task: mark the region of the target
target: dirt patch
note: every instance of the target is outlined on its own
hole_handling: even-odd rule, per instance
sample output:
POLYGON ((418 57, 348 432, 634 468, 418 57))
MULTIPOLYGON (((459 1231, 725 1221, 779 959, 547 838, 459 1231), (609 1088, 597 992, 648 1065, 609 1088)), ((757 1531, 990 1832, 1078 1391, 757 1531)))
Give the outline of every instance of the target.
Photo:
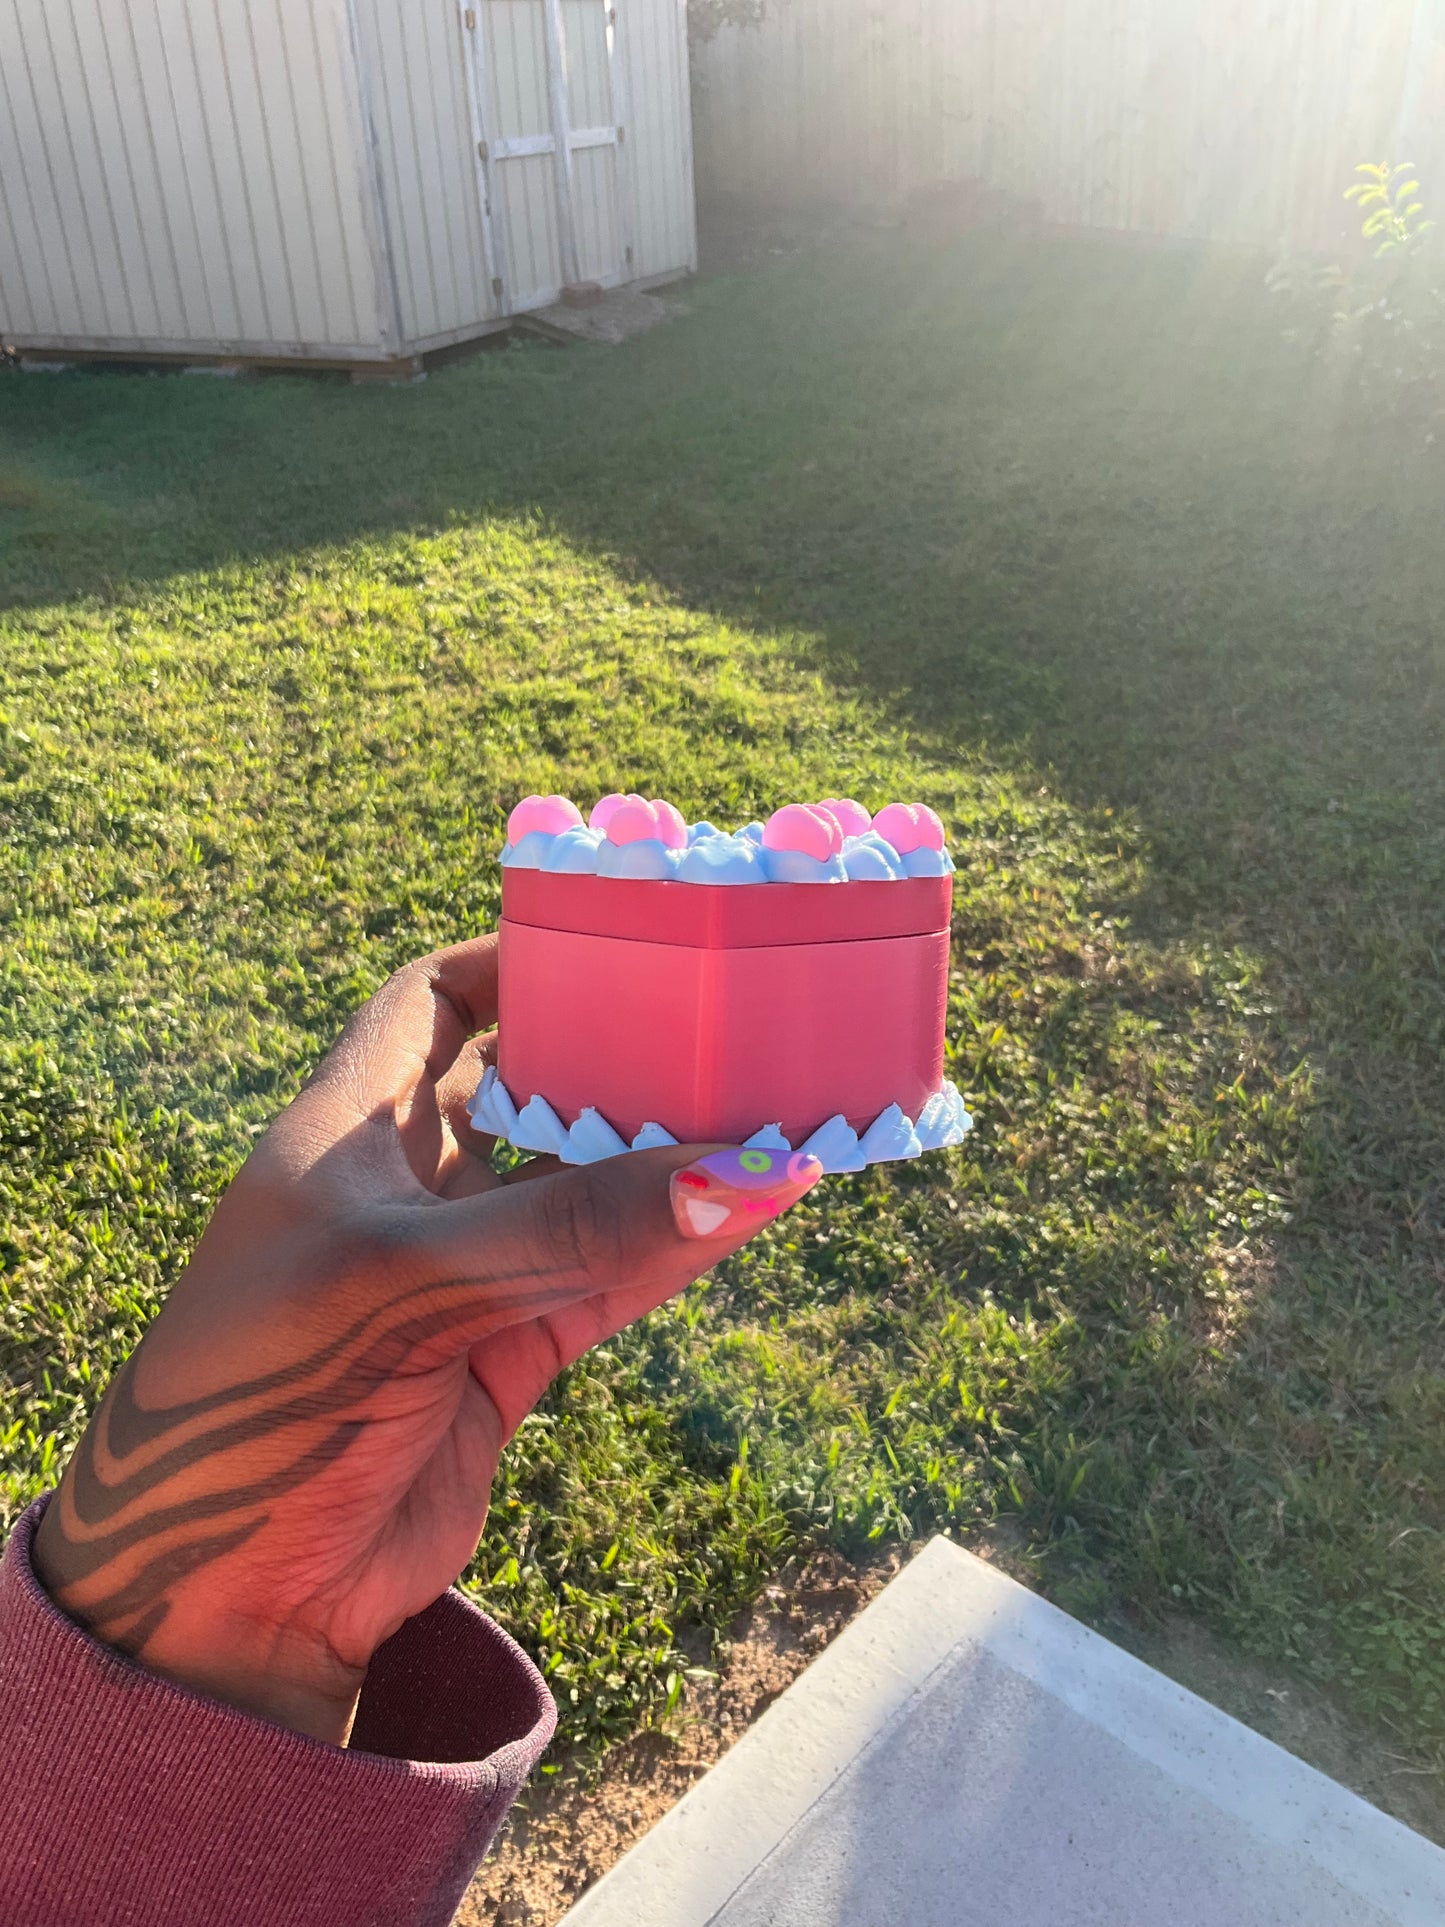
MULTIPOLYGON (((613 1749, 591 1781, 569 1766, 530 1787, 514 1809, 490 1857, 469 1889, 457 1918, 460 1927, 554 1927, 576 1900, 682 1797, 904 1565, 920 1543, 855 1567, 831 1552, 788 1568, 732 1630, 715 1678, 693 1682, 685 1711, 663 1732, 647 1732, 613 1749)), ((1324 1693, 1243 1655, 1193 1622, 1178 1620, 1155 1630, 1119 1621, 1106 1630, 1118 1644, 1424 1835, 1445 1846, 1445 1782, 1437 1771, 1394 1750, 1386 1736, 1352 1722, 1324 1693)), ((968 1546, 1025 1585, 1034 1575, 1024 1544, 1005 1522, 968 1546)))
POLYGON ((715 1678, 692 1682, 685 1710, 664 1732, 647 1732, 614 1748, 591 1783, 570 1767, 528 1789, 510 1816, 493 1852, 469 1890, 457 1918, 460 1927, 552 1927, 575 1901, 711 1767, 902 1566, 907 1554, 898 1548, 859 1568, 828 1552, 784 1573, 733 1629, 715 1678))

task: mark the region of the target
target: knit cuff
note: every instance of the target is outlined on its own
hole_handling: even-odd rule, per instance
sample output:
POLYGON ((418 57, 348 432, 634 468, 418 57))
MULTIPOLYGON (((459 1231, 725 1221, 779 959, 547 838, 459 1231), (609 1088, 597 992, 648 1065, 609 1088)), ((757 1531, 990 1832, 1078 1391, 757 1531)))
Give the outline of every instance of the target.
POLYGON ((318 1741, 169 1681, 91 1638, 53 1604, 33 1572, 32 1540, 49 1498, 41 1498, 19 1520, 0 1563, 0 1834, 6 1845, 5 1919, 16 1927, 126 1923, 159 1927, 443 1927, 555 1726, 555 1709, 540 1674, 517 1645, 458 1592, 450 1591, 400 1629, 372 1659, 349 1748, 318 1741))

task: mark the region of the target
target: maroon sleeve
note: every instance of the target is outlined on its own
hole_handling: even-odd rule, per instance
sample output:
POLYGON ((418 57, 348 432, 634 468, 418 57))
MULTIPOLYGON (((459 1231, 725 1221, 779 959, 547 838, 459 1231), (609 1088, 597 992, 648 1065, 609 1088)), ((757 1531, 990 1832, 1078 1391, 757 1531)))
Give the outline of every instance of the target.
POLYGON ((55 1606, 34 1577, 30 1548, 46 1499, 21 1518, 0 1562, 0 1919, 13 1927, 353 1927, 445 1927, 509 1805, 553 1733, 556 1713, 541 1676, 516 1644, 455 1590, 403 1626, 373 1659, 349 1748, 319 1742, 170 1682, 90 1638, 55 1606))

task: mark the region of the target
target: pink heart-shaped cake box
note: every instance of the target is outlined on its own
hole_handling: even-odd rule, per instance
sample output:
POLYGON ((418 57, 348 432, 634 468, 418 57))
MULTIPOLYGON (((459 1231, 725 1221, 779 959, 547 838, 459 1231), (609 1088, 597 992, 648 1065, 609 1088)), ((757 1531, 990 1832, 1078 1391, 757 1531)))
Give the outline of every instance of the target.
POLYGON ((567 1126, 592 1106, 628 1141, 647 1123, 658 1123, 682 1143, 736 1142, 774 1121, 794 1146, 839 1112, 861 1134, 894 1102, 913 1120, 942 1083, 952 877, 874 883, 710 885, 504 869, 498 1075, 519 1106, 540 1093, 567 1126))

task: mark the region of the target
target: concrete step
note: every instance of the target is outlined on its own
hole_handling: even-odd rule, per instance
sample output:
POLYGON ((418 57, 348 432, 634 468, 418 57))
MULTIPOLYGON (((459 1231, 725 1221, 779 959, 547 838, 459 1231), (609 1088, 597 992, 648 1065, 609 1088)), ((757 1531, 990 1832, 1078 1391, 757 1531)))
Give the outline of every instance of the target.
POLYGON ((951 1543, 936 1538, 785 1693, 717 1766, 567 1914, 563 1927, 1114 1927, 1441 1927, 1445 1920, 1445 1852, 951 1543))

